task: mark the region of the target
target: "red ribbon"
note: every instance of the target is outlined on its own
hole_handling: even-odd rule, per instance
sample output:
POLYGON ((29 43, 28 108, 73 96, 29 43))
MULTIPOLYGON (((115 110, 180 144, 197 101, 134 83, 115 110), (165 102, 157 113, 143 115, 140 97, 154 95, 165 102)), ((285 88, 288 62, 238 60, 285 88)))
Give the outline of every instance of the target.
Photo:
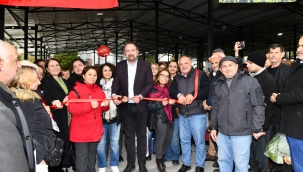
MULTIPOLYGON (((96 101, 113 100, 118 100, 122 101, 122 97, 119 97, 115 99, 110 98, 102 99, 72 99, 66 102, 62 102, 61 104, 62 106, 69 102, 69 103, 78 102, 89 102, 96 101)), ((195 80, 195 84, 194 91, 195 91, 193 99, 195 99, 197 97, 198 91, 198 80, 199 70, 196 70, 195 80)), ((174 100, 176 104, 177 102, 178 104, 178 100, 174 99, 164 98, 142 98, 144 100, 155 101, 161 101, 161 102, 165 100, 169 101, 170 100, 174 100)), ((48 106, 51 108, 59 108, 55 105, 51 105, 53 106, 48 106)), ((141 98, 142 97, 136 96, 134 96, 137 97, 141 99, 141 98)), ((131 99, 135 98, 134 97, 132 98, 131 99)))

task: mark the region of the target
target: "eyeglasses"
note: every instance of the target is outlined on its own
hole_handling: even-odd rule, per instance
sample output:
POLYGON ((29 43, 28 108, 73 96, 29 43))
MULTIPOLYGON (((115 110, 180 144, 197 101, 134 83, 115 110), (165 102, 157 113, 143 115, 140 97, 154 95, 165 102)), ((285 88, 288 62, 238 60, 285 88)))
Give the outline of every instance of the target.
POLYGON ((169 77, 169 75, 162 74, 158 74, 160 75, 158 76, 165 77, 168 79, 169 77))

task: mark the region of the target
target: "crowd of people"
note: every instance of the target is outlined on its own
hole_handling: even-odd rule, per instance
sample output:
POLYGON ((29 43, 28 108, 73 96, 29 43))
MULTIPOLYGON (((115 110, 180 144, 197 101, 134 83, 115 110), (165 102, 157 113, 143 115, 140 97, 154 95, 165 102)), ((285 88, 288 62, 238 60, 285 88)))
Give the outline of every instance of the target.
POLYGON ((173 166, 178 166, 180 156, 182 164, 177 172, 185 172, 191 169, 193 144, 195 149, 195 172, 204 172, 205 161, 214 161, 213 167, 220 168, 213 171, 230 172, 270 172, 298 172, 303 171, 303 116, 301 110, 303 103, 303 86, 300 74, 303 69, 303 35, 298 41, 297 60, 292 63, 286 59, 283 44, 271 44, 267 54, 260 50, 253 51, 248 56, 245 70, 243 70, 242 59, 238 52, 242 49, 240 41, 235 43, 235 56, 225 56, 223 49, 215 49, 209 60, 212 70, 207 72, 192 68, 192 60, 187 56, 181 56, 177 62, 173 60, 167 63, 150 63, 138 58, 139 51, 136 45, 130 42, 125 45, 124 52, 126 59, 114 65, 108 62, 99 66, 86 66, 82 59, 75 59, 72 64, 72 72, 67 68, 61 68, 58 60, 52 57, 46 61, 40 60, 35 63, 24 60, 19 62, 16 49, 8 43, 0 40, 0 119, 0 148, 1 154, 0 171, 11 172, 19 171, 28 172, 66 172, 71 165, 76 172, 94 172, 97 158, 98 172, 105 172, 109 164, 112 172, 119 172, 119 162, 124 161, 121 153, 123 133, 128 164, 122 172, 133 172, 136 168, 136 158, 140 172, 147 172, 146 162, 151 160, 154 153, 158 172, 166 172, 166 162, 171 161, 173 166), (290 149, 291 165, 273 163, 264 153, 268 143, 276 133, 285 133, 290 149), (60 138, 64 142, 60 165, 54 166, 49 163, 49 150, 53 148, 45 145, 55 145, 54 138, 60 138), (154 115, 155 131, 147 128, 148 115, 154 115), (209 132, 209 145, 207 150, 205 136, 209 132))

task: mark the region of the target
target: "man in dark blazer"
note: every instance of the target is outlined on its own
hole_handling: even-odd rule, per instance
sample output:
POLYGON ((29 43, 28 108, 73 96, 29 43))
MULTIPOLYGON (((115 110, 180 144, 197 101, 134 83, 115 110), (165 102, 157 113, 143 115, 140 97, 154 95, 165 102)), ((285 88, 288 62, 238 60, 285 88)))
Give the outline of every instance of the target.
POLYGON ((148 172, 145 166, 146 162, 145 155, 146 157, 146 133, 147 113, 148 115, 146 101, 141 99, 147 96, 151 92, 153 85, 153 78, 151 70, 150 64, 144 60, 138 59, 138 55, 139 51, 134 43, 128 43, 125 45, 124 54, 127 59, 118 63, 116 67, 116 72, 112 88, 113 97, 115 105, 118 105, 122 102, 116 98, 121 97, 128 97, 129 99, 128 103, 124 105, 123 116, 123 121, 125 136, 125 144, 127 155, 127 159, 128 163, 126 167, 123 172, 131 172, 135 170, 135 157, 136 153, 135 142, 135 134, 137 137, 137 154, 139 169, 140 172, 148 172), (122 93, 119 96, 118 93, 122 93))
POLYGON ((276 103, 281 106, 281 111, 280 132, 286 135, 290 149, 291 159, 293 168, 295 172, 303 171, 303 165, 302 161, 303 155, 303 111, 302 112, 303 106, 303 83, 302 79, 303 67, 303 34, 299 41, 297 50, 298 52, 297 61, 291 65, 284 88, 284 92, 280 93, 274 93, 271 97, 271 101, 276 103))

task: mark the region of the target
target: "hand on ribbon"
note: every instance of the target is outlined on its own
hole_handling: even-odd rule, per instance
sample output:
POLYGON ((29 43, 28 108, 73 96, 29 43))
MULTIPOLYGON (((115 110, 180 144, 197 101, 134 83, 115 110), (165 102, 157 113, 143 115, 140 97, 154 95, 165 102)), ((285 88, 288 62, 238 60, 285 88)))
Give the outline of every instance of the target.
POLYGON ((183 105, 186 106, 186 99, 183 94, 180 94, 178 98, 178 103, 183 105))
MULTIPOLYGON (((115 105, 118 105, 122 103, 122 96, 120 95, 115 95, 111 97, 113 98, 112 99, 115 105)), ((124 98, 124 97, 123 96, 123 98, 124 98)))
POLYGON ((50 107, 53 108, 62 109, 63 108, 63 104, 58 100, 54 100, 52 103, 53 106, 50 107))
POLYGON ((191 104, 194 99, 193 95, 192 94, 188 94, 186 97, 186 104, 191 104))

